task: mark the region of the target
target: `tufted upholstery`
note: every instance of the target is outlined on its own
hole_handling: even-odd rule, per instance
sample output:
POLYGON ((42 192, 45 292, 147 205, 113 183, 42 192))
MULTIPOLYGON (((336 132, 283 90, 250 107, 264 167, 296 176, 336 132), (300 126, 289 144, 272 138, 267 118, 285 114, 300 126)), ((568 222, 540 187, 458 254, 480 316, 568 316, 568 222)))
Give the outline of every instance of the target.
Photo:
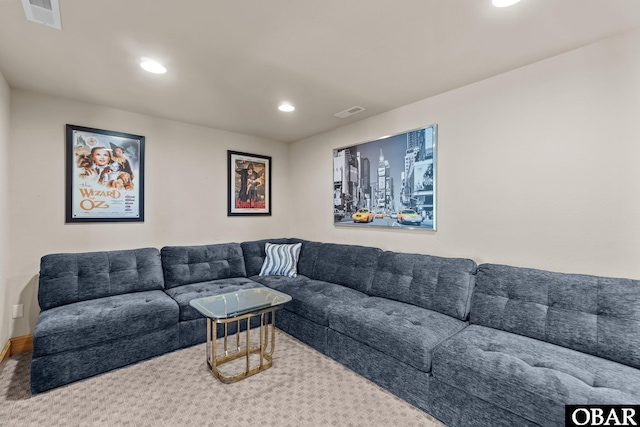
POLYGON ((159 290, 163 289, 163 281, 161 261, 159 251, 154 248, 142 248, 144 249, 102 252, 55 254, 47 255, 41 258, 38 298, 40 309, 45 310, 75 302, 139 291, 159 290))
POLYGON ((477 275, 477 286, 472 300, 471 323, 511 332, 598 356, 640 368, 640 282, 632 280, 559 273, 500 265, 482 264, 477 275))
POLYGON ((331 329, 350 337, 423 372, 429 372, 431 368, 432 351, 440 342, 466 327, 465 322, 446 315, 412 305, 382 298, 370 297, 365 299, 354 301, 337 309, 332 310, 329 316, 329 325, 331 329))
MULTIPOLYGON (((383 252, 378 248, 353 245, 323 243, 318 245, 314 248, 317 252, 316 259, 311 274, 308 276, 313 279, 325 281, 349 287, 358 291, 365 293, 369 292, 377 264, 379 255, 383 252)), ((302 260, 303 254, 300 255, 302 260)))
POLYGON ((303 241, 296 239, 268 239, 251 242, 129 251, 50 255, 42 258, 39 299, 43 308, 36 327, 31 367, 32 389, 35 393, 205 340, 205 319, 188 304, 193 299, 249 287, 268 286, 293 296, 275 317, 277 326, 454 427, 472 425, 560 425, 564 417, 564 404, 640 403, 640 347, 640 287, 638 281, 553 273, 536 270, 487 264, 477 267, 472 260, 439 258, 425 255, 384 252, 377 248, 303 241), (303 243, 296 278, 258 275, 264 259, 264 243, 303 243))
POLYGON ((467 259, 443 258, 434 256, 391 252, 387 251, 381 254, 369 294, 372 295, 412 304, 454 317, 463 321, 468 317, 471 296, 474 285, 477 266, 474 261, 467 259))
POLYGON ((268 284, 275 289, 291 296, 292 300, 283 306, 283 310, 287 310, 313 322, 321 326, 329 326, 329 313, 334 310, 338 306, 355 304, 359 300, 369 298, 366 294, 347 287, 321 281, 307 279, 303 282, 294 278, 284 278, 285 280, 277 282, 277 286, 273 286, 274 282, 268 284))
POLYGON ((564 420, 564 404, 640 404, 640 370, 545 342, 502 331, 476 325, 472 325, 438 346, 434 353, 432 374, 434 378, 458 390, 464 391, 543 426, 557 425, 558 420, 564 420))
POLYGON ((239 243, 225 243, 212 245, 190 246, 170 246, 161 248, 162 263, 164 270, 165 287, 168 289, 183 285, 206 281, 238 277, 246 277, 246 273, 242 249, 239 243))
POLYGON ((193 299, 202 298, 229 292, 233 292, 240 289, 245 289, 261 287, 258 283, 246 278, 230 278, 203 282, 195 283, 167 289, 166 293, 177 302, 180 308, 180 321, 185 321, 203 318, 202 314, 188 304, 193 299))
POLYGON ((314 279, 350 287, 361 292, 365 292, 369 289, 377 263, 378 256, 382 253, 381 249, 370 247, 312 242, 297 239, 265 239, 257 241, 243 242, 242 245, 248 277, 255 278, 259 273, 265 258, 265 243, 269 242, 278 244, 285 243, 289 244, 303 242, 298 264, 298 274, 314 279))
POLYGON ((178 320, 178 304, 161 291, 146 291, 78 302, 57 307, 41 312, 33 336, 33 357, 54 354, 98 344, 119 338, 136 335, 175 325, 178 320))
POLYGON ((295 278, 283 276, 257 276, 251 277, 251 280, 276 290, 284 291, 285 288, 297 287, 304 286, 312 280, 307 277, 302 275, 299 275, 295 278))

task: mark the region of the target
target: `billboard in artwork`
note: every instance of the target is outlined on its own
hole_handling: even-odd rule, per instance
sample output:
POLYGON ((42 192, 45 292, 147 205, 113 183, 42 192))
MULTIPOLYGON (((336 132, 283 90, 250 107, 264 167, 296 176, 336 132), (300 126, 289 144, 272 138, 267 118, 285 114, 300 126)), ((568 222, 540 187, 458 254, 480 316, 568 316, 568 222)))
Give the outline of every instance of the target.
POLYGON ((334 224, 342 226, 363 227, 388 227, 432 230, 436 230, 436 158, 437 124, 355 145, 333 150, 333 188, 334 224))

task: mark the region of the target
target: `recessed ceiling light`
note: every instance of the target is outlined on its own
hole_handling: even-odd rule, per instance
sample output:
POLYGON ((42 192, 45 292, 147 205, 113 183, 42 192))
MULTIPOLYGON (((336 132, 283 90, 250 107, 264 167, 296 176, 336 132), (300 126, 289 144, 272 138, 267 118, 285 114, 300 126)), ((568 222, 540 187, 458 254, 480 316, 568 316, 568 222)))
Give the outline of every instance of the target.
POLYGON ((295 107, 289 103, 281 103, 278 108, 280 111, 287 112, 291 112, 295 110, 295 107))
POLYGON ((140 66, 145 70, 152 73, 159 74, 163 74, 167 72, 167 69, 161 64, 154 60, 149 58, 143 57, 141 59, 140 66))
POLYGON ((493 5, 497 7, 507 7, 515 4, 519 2, 521 0, 492 0, 493 5))

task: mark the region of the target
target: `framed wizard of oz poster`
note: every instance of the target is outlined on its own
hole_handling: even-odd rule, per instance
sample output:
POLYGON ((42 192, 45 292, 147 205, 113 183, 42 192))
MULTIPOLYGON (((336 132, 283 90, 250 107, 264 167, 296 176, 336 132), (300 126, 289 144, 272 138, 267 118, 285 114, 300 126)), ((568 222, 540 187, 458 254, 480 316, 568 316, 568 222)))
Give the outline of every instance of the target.
POLYGON ((66 222, 144 222, 144 151, 145 137, 130 134, 66 124, 66 222))
POLYGON ((271 157, 233 151, 228 151, 228 216, 257 215, 271 215, 271 157))

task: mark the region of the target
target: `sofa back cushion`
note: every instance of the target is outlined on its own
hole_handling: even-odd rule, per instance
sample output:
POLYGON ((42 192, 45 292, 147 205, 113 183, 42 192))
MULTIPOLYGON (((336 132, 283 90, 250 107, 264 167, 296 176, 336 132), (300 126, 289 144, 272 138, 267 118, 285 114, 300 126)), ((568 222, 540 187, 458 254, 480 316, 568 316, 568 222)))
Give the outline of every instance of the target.
POLYGON ((378 248, 352 245, 325 243, 316 243, 316 245, 308 251, 307 256, 313 256, 315 260, 310 278, 346 286, 364 293, 369 291, 376 269, 379 255, 383 252, 378 248))
POLYGON ((167 289, 183 285, 214 280, 241 277, 246 277, 246 273, 242 248, 239 243, 224 243, 211 245, 189 246, 170 246, 161 248, 162 263, 164 271, 165 285, 167 289))
POLYGON ((640 281, 634 280, 561 273, 500 265, 481 264, 477 276, 470 317, 472 323, 523 335, 640 368, 640 281))
POLYGON ((369 295, 391 299, 415 305, 445 314, 465 321, 469 313, 471 297, 475 282, 475 275, 477 268, 475 261, 468 259, 445 258, 426 255, 391 252, 387 251, 380 256, 369 295))
POLYGON ((312 259, 309 257, 304 258, 306 246, 308 242, 300 239, 290 238, 279 238, 275 239, 265 239, 253 241, 242 242, 241 245, 243 252, 247 277, 255 276, 259 274, 263 265, 266 254, 265 251, 265 243, 282 244, 290 244, 303 243, 298 262, 298 269, 296 273, 308 276, 312 265, 312 259))
POLYGON ((40 308, 44 310, 75 302, 139 291, 160 290, 164 288, 162 265, 159 251, 155 248, 145 248, 141 249, 101 252, 51 254, 41 257, 38 296, 40 308))

